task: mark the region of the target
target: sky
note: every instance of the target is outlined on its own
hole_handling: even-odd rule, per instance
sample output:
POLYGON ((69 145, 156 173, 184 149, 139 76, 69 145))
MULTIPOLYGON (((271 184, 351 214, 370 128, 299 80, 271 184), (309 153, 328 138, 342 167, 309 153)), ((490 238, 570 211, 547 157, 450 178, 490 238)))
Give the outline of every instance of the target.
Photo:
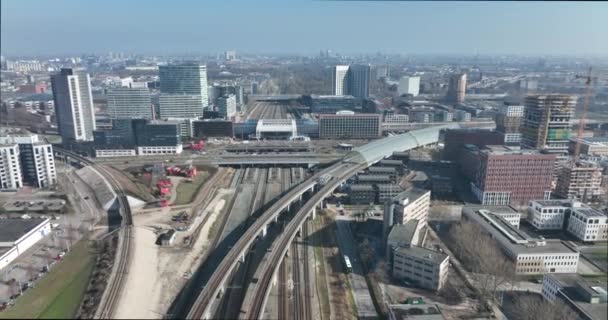
POLYGON ((69 54, 114 52, 160 54, 187 54, 216 53, 231 49, 249 53, 287 53, 314 54, 324 49, 345 53, 458 54, 584 55, 608 56, 608 2, 446 2, 424 1, 420 2, 394 1, 226 0, 1 0, 0 36, 1 54, 8 55, 69 54))

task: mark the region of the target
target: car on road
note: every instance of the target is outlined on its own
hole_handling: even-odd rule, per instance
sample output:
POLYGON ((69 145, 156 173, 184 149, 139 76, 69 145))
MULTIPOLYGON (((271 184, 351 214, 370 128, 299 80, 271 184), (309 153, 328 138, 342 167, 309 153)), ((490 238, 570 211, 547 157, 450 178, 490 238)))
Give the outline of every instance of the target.
POLYGON ((85 200, 89 200, 89 196, 85 196, 84 198, 85 200))

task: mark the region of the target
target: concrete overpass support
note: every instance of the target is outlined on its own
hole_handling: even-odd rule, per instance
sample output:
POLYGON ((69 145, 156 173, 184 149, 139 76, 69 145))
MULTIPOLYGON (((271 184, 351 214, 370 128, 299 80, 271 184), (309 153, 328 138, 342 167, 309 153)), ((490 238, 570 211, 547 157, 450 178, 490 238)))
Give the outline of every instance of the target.
POLYGON ((267 234, 267 225, 264 225, 261 231, 261 237, 265 237, 267 234))
POLYGON ((310 213, 310 216, 313 221, 316 217, 316 207, 314 207, 310 213))

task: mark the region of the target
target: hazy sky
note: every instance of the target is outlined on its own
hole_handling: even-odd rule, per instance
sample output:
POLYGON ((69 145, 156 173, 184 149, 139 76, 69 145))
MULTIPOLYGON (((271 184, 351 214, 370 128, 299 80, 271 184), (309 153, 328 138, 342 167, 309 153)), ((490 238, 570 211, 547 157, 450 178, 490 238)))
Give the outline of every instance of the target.
POLYGON ((244 52, 281 53, 317 53, 321 48, 346 53, 378 52, 397 53, 442 53, 487 54, 504 53, 527 54, 585 54, 608 55, 608 3, 541 2, 407 2, 286 0, 280 1, 252 0, 235 1, 225 0, 162 0, 154 1, 132 0, 1 0, 1 50, 3 54, 51 54, 120 51, 138 53, 213 53, 231 49, 244 52))

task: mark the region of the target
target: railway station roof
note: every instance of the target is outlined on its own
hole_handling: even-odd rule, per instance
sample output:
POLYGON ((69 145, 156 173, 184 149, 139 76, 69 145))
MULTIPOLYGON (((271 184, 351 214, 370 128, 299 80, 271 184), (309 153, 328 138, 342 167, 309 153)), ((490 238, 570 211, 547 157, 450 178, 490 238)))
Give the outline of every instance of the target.
POLYGON ((457 123, 436 126, 415 130, 409 132, 380 139, 354 149, 347 157, 354 161, 360 157, 369 165, 370 165, 390 156, 395 152, 400 152, 410 150, 425 145, 437 142, 439 138, 439 131, 446 129, 452 129, 461 128, 457 123))

